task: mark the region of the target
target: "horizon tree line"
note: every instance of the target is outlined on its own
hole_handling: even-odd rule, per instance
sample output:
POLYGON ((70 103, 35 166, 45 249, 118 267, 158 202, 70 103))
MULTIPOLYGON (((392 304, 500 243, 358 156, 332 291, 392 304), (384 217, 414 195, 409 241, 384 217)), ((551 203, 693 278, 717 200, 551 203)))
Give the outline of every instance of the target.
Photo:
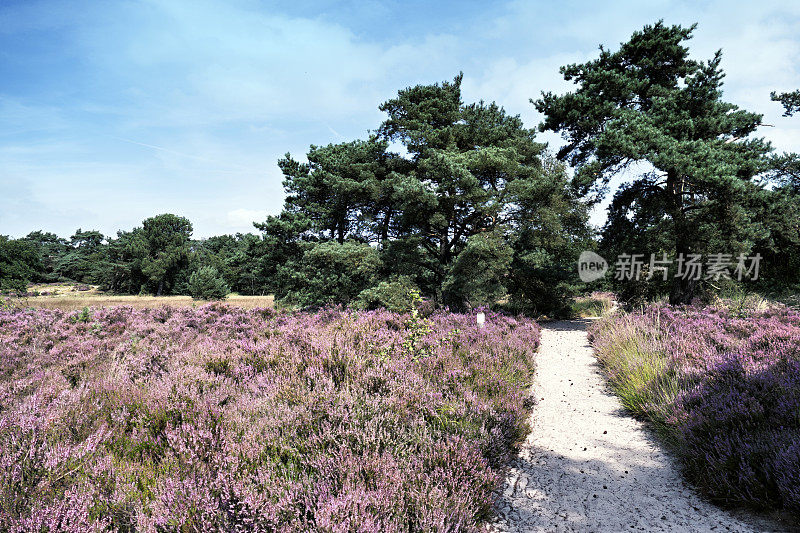
MULTIPOLYGON (((545 117, 538 130, 561 133, 567 144, 553 155, 520 120, 493 102, 463 103, 461 96, 462 73, 451 81, 405 88, 378 107, 387 117, 366 139, 309 148, 305 163, 287 153, 279 162, 286 196, 282 212, 254 225, 262 234, 237 234, 192 241, 190 220, 170 214, 157 215, 113 238, 80 229, 68 240, 38 230, 21 239, 0 238, 0 289, 21 288, 23 282, 65 279, 96 284, 115 292, 166 294, 187 292, 191 275, 204 267, 202 279, 219 277, 230 290, 247 294, 274 293, 279 301, 300 306, 340 304, 364 307, 408 305, 402 296, 417 291, 438 305, 461 309, 500 304, 511 312, 558 314, 564 312, 569 298, 581 289, 574 263, 582 250, 593 249, 612 256, 626 252, 662 255, 759 253, 765 257, 761 288, 786 289, 800 284, 800 158, 794 153, 776 154, 770 144, 756 135, 764 117, 723 100, 722 52, 704 61, 693 59, 686 44, 696 27, 669 26, 660 21, 636 32, 614 52, 601 47, 597 59, 560 68, 560 74, 576 88, 563 94, 543 93, 531 102, 545 117), (605 197, 611 178, 624 171, 637 172, 613 194, 607 221, 598 236, 588 222, 588 210, 605 197)), ((671 303, 683 305, 721 290, 712 282, 675 277, 667 282, 605 281, 601 286, 616 289, 629 301, 668 294, 671 303)), ((800 110, 800 91, 770 95, 784 106, 786 118, 800 110)))

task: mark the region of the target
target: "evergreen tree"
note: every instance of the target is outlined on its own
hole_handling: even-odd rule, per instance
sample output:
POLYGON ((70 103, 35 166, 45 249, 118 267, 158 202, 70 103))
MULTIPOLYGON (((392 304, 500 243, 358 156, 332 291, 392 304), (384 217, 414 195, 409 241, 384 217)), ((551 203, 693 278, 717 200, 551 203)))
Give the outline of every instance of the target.
POLYGON ((136 228, 129 234, 124 236, 124 240, 121 244, 121 257, 129 264, 124 266, 130 279, 143 279, 150 286, 155 289, 156 295, 160 296, 174 287, 178 274, 188 266, 190 236, 192 232, 192 224, 188 219, 171 214, 163 214, 144 220, 141 228, 136 228))
POLYGON ((790 117, 795 113, 800 111, 800 90, 795 90, 797 91, 780 93, 771 92, 771 100, 779 102, 785 107, 784 116, 790 117))
POLYGON ((211 266, 203 266, 191 274, 188 281, 188 291, 193 299, 208 300, 220 300, 226 298, 229 292, 229 288, 225 281, 216 269, 211 266))
POLYGON ((85 283, 95 283, 99 280, 105 259, 104 235, 97 231, 84 231, 79 228, 73 236, 71 236, 66 250, 58 259, 54 269, 60 276, 74 281, 85 283))
POLYGON ((23 240, 28 241, 36 250, 42 270, 36 273, 35 281, 44 282, 54 282, 59 280, 60 276, 57 267, 60 263, 62 258, 69 250, 69 246, 66 240, 52 233, 38 230, 29 233, 23 240))
MULTIPOLYGON (((457 308, 498 301, 512 283, 511 264, 514 259, 531 277, 554 268, 574 271, 575 249, 562 243, 587 238, 586 208, 560 179, 564 169, 546 163, 544 145, 536 142, 534 130, 526 129, 518 116, 510 116, 495 103, 464 104, 461 100, 461 74, 451 82, 405 88, 379 107, 389 116, 368 140, 311 148, 304 164, 287 155, 279 164, 285 176, 287 199, 283 213, 258 226, 277 253, 267 262, 275 269, 276 293, 283 292, 282 286, 298 287, 298 277, 280 263, 301 265, 306 278, 314 267, 305 256, 319 243, 333 240, 341 246, 349 242, 371 243, 381 259, 380 280, 403 276, 436 301, 457 308), (525 257, 528 242, 545 251, 551 262, 536 271, 525 257), (535 225, 561 217, 569 221, 559 228, 558 237, 551 240, 535 225), (388 150, 393 142, 403 145, 402 154, 388 150), (527 230, 529 239, 519 239, 521 231, 527 230)), ((525 308, 532 313, 541 302, 528 299, 525 308)), ((352 300, 349 290, 347 298, 328 295, 332 301, 352 300)), ((321 248, 327 257, 334 249, 321 248)))
POLYGON ((24 294, 27 290, 27 283, 35 279, 37 271, 41 270, 40 258, 35 247, 29 241, 22 239, 11 239, 6 236, 0 235, 0 292, 13 291, 24 294))
MULTIPOLYGON (((689 59, 689 50, 685 45, 695 27, 668 26, 660 22, 638 31, 614 53, 601 47, 597 60, 561 67, 562 76, 577 85, 577 90, 561 95, 546 93, 534 104, 546 117, 540 129, 562 132, 567 142, 557 155, 577 168, 573 182, 577 190, 595 200, 601 197, 611 176, 642 163, 650 167, 617 195, 606 234, 621 236, 613 222, 635 211, 646 220, 659 221, 659 231, 668 236, 668 252, 673 256, 718 251, 733 254, 750 252, 754 241, 764 236, 765 229, 745 206, 761 190, 754 178, 768 168, 769 143, 750 137, 761 124, 761 115, 750 113, 722 100, 721 52, 706 62, 689 59)), ((675 276, 670 293, 671 303, 687 303, 703 291, 700 281, 675 276)))

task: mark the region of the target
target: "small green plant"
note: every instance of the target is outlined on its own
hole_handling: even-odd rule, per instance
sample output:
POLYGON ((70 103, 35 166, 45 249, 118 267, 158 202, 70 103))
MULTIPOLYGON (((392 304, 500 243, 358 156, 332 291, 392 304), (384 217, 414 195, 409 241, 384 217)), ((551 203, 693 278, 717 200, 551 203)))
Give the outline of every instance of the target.
POLYGON ((231 365, 230 360, 222 358, 216 358, 210 360, 206 362, 205 367, 208 372, 217 375, 229 375, 231 371, 231 365))
POLYGON ((422 340, 431 330, 431 322, 426 318, 422 318, 417 307, 423 300, 418 290, 412 289, 408 294, 413 303, 409 316, 405 324, 408 334, 402 345, 404 353, 410 354, 414 360, 430 355, 430 348, 424 345, 422 340))
POLYGON ((73 323, 87 323, 91 320, 92 316, 90 311, 88 307, 84 307, 81 311, 76 311, 75 315, 72 315, 71 319, 73 323))
POLYGON ((216 269, 209 266, 204 266, 192 273, 189 279, 188 286, 189 292, 192 298, 202 300, 218 300, 226 298, 229 292, 229 287, 216 269))

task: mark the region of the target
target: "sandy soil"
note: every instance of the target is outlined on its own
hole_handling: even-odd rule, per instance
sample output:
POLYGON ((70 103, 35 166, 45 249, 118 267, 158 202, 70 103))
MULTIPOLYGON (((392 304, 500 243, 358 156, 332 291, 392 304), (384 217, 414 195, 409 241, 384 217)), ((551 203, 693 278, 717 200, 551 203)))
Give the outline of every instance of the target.
POLYGON ((498 503, 499 521, 490 527, 490 531, 593 532, 650 531, 786 531, 782 526, 746 515, 736 516, 702 500, 682 479, 671 457, 666 454, 643 425, 626 414, 616 398, 607 390, 594 358, 585 333, 586 321, 545 323, 542 334, 542 344, 537 360, 537 375, 534 391, 538 403, 531 422, 533 430, 511 469, 498 503))

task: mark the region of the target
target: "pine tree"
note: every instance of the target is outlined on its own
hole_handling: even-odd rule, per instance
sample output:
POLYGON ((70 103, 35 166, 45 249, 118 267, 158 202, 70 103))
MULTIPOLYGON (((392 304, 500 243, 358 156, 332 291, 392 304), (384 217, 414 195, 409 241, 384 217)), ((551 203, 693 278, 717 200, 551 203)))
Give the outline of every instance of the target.
MULTIPOLYGON (((546 93, 533 103, 546 117, 540 129, 561 132, 567 142, 557 155, 577 168, 573 181, 578 191, 595 201, 602 197, 611 177, 644 162, 649 168, 618 194, 614 207, 620 217, 631 218, 625 214, 647 208, 651 218, 661 221, 659 228, 668 238, 668 250, 673 257, 723 248, 731 254, 748 252, 753 241, 763 235, 764 229, 746 208, 749 200, 761 190, 754 178, 768 168, 771 148, 764 140, 750 137, 761 124, 762 116, 741 109, 722 100, 721 51, 708 61, 697 61, 690 58, 685 42, 689 40, 695 27, 667 26, 660 21, 637 32, 615 52, 600 48, 599 58, 585 63, 561 67, 564 78, 577 84, 577 90, 561 95, 546 93)), ((703 290, 696 280, 674 277, 670 293, 671 303, 688 303, 703 290)))

